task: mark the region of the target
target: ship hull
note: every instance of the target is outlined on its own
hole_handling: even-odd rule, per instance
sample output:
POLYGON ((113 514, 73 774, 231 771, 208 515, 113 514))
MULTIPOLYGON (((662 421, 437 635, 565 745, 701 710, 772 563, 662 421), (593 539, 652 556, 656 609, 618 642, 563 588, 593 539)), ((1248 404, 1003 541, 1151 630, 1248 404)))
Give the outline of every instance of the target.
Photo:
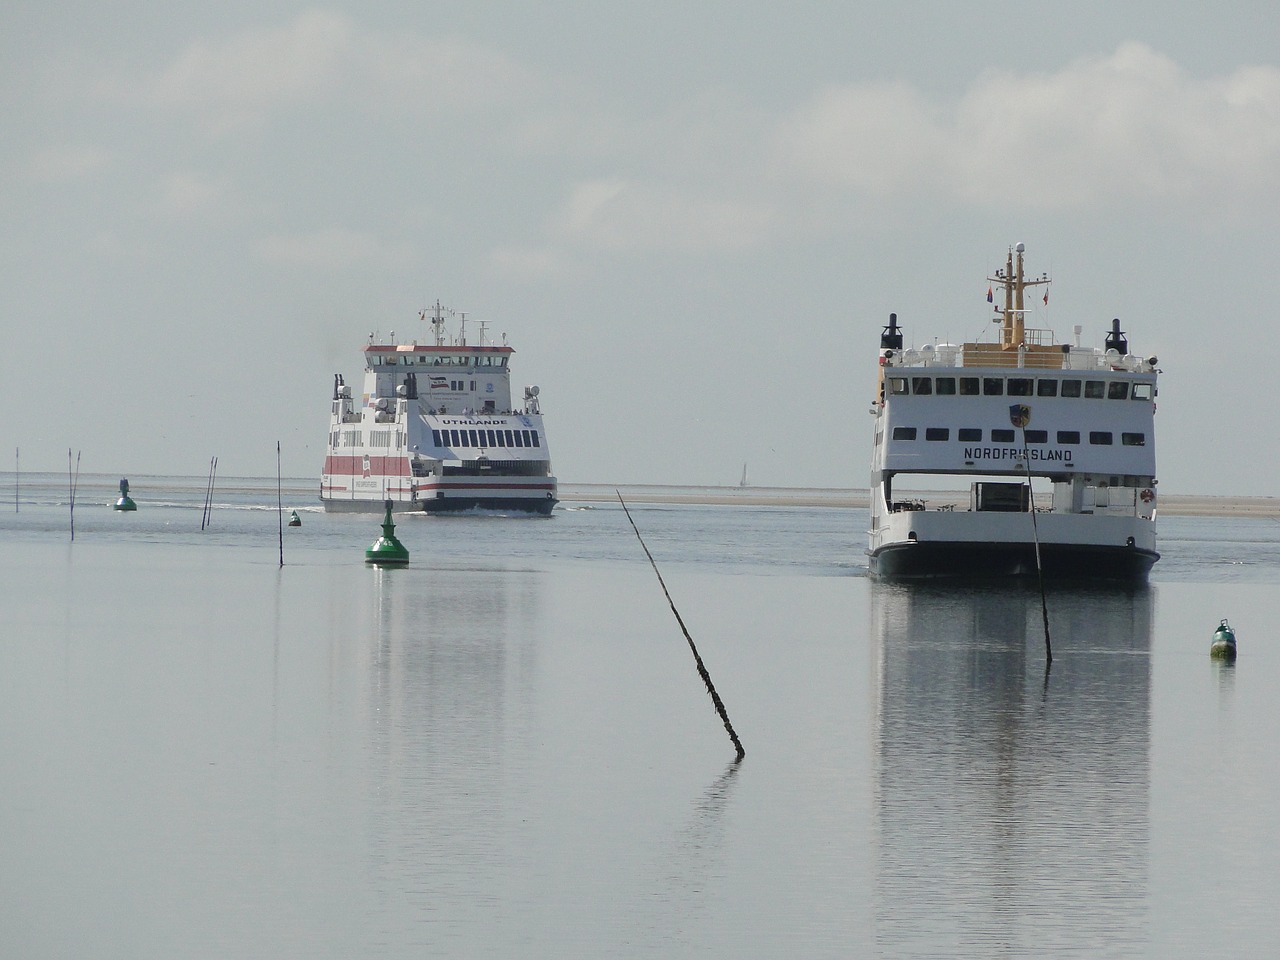
MULTIPOLYGON (((1037 577, 1035 546, 1024 542, 943 542, 909 542, 889 545, 869 554, 868 569, 876 579, 906 581, 935 580, 970 580, 1000 578, 1037 577)), ((1157 552, 1134 547, 1072 543, 1068 544, 1040 544, 1040 561, 1045 579, 1059 581, 1131 583, 1144 583, 1159 556, 1157 552)))
POLYGON ((481 510, 549 516, 558 502, 557 487, 554 478, 535 483, 513 481, 506 478, 494 478, 488 482, 477 483, 475 478, 466 478, 451 482, 449 478, 415 486, 398 482, 399 478, 374 478, 376 487, 382 487, 381 495, 344 490, 340 484, 331 483, 322 486, 321 500, 327 512, 344 513, 383 513, 389 499, 394 512, 454 513, 481 510))

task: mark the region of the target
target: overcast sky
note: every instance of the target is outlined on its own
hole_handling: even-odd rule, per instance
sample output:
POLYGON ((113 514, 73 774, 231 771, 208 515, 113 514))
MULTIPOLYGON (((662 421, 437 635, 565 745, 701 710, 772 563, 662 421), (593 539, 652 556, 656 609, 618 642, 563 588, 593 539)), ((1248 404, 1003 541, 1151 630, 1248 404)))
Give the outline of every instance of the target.
POLYGON ((1273 2, 973 3, 541 2, 177 3, 16 1, 0 9, 0 402, 0 442, 21 450, 23 470, 63 469, 68 447, 81 451, 84 472, 203 474, 216 454, 221 475, 272 475, 280 439, 286 474, 319 479, 333 373, 357 383, 368 332, 425 338, 417 312, 437 299, 511 339, 515 387, 539 383, 555 471, 563 482, 736 484, 745 462, 757 485, 866 486, 878 332, 892 310, 916 344, 991 336, 986 278, 1016 241, 1027 243, 1029 269, 1054 276, 1049 305, 1028 322, 1096 345, 1119 316, 1135 352, 1161 358, 1157 454, 1165 493, 1274 494, 1280 469, 1277 307, 1280 301, 1280 6, 1273 2))

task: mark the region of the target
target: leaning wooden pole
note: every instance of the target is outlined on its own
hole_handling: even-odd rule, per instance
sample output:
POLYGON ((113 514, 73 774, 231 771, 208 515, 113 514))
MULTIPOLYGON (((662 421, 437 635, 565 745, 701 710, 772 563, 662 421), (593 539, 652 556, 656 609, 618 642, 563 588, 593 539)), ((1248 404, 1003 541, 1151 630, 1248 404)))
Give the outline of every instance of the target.
POLYGON ((723 702, 715 688, 703 661, 665 584, 657 565, 629 511, 619 491, 615 490, 626 515, 657 577, 659 583, 694 657, 698 672, 703 681, 716 709, 735 748, 738 762, 744 758, 745 752, 741 742, 732 725, 723 702))
POLYGON ((283 542, 283 523, 282 500, 281 459, 281 450, 280 441, 277 441, 277 483, 278 505, 279 543, 279 560, 280 568, 284 567, 283 542))
POLYGON ((1053 659, 1051 645, 1049 621, 1040 546, 1038 538, 1038 528, 1031 477, 1029 453, 1026 437, 1025 420, 1021 427, 1023 440, 1024 464, 1027 474, 1027 483, 1029 506, 1032 520, 1034 551, 1042 611, 1046 656, 1046 665, 1051 664, 1053 659))

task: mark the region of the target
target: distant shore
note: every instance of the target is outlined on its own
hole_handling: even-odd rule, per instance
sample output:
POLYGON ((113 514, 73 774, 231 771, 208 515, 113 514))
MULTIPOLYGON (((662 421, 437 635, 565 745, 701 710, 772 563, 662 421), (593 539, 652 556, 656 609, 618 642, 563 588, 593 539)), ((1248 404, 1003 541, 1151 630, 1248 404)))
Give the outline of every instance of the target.
MULTIPOLYGON (((593 502, 616 501, 619 491, 627 502, 639 503, 768 506, 793 506, 868 509, 868 493, 865 489, 845 488, 737 487, 660 485, 654 484, 601 484, 561 483, 559 489, 561 501, 593 502)), ((1280 498, 1170 494, 1160 494, 1159 513, 1170 516, 1273 517, 1280 521, 1280 498)), ((902 491, 903 496, 941 505, 967 503, 967 495, 944 491, 902 491)))

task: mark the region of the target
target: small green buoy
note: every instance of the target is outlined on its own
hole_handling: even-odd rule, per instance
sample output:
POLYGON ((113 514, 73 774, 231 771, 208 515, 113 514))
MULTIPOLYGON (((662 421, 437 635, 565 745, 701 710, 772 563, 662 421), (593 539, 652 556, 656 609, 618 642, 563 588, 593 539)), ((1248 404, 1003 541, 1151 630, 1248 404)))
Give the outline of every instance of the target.
POLYGON ((117 511, 136 511, 137 507, 135 502, 128 496, 129 488, 129 483, 127 479, 122 478, 119 485, 120 497, 114 505, 113 509, 117 511))
POLYGON ((1237 655, 1236 639, 1234 630, 1230 626, 1227 619, 1222 619, 1212 638, 1210 653, 1211 659, 1234 661, 1237 655))
POLYGON ((394 535, 394 524, 392 518, 392 501, 388 499, 385 503, 385 515, 382 525, 383 534, 365 553, 365 562, 381 566, 400 565, 407 565, 409 561, 409 554, 407 550, 394 535))
POLYGON ((292 510, 290 514, 288 525, 292 527, 300 527, 302 524, 296 510, 292 510))

